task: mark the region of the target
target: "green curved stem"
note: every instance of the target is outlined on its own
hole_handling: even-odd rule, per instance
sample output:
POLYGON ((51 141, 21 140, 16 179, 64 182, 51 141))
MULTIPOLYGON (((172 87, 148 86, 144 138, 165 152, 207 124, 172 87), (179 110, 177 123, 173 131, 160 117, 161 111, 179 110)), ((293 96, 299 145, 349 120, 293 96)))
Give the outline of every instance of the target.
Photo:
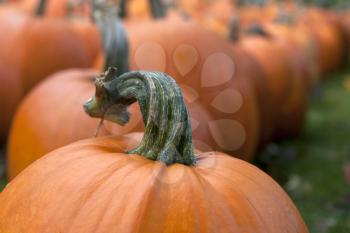
POLYGON ((45 0, 39 0, 37 7, 35 11, 35 15, 38 16, 43 16, 45 14, 46 6, 47 1, 45 0))
POLYGON ((193 150, 191 125, 187 109, 184 103, 183 97, 180 89, 172 78, 165 73, 137 71, 131 72, 118 76, 116 69, 110 68, 95 81, 96 89, 95 96, 84 105, 85 111, 92 117, 103 118, 122 125, 129 121, 129 114, 127 111, 127 107, 138 100, 145 125, 145 133, 140 145, 127 153, 141 155, 149 159, 161 161, 168 165, 179 163, 187 165, 195 165, 195 158, 193 150))
POLYGON ((109 67, 118 67, 118 75, 129 71, 129 47, 127 35, 126 31, 122 23, 119 19, 117 13, 117 7, 106 4, 104 1, 93 1, 93 13, 92 17, 100 29, 105 57, 105 70, 109 67))

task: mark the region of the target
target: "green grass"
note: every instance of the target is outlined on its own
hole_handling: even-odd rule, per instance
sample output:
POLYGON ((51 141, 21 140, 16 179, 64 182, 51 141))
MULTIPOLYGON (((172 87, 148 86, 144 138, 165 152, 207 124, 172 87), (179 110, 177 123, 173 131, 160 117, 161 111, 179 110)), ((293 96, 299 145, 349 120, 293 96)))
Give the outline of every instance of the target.
MULTIPOLYGON (((311 233, 350 233, 350 186, 345 179, 343 169, 346 164, 350 164, 350 91, 347 91, 344 86, 344 80, 347 73, 333 76, 323 82, 322 86, 314 95, 312 99, 304 131, 300 137, 294 140, 269 145, 261 155, 261 159, 260 163, 282 186, 289 194, 299 209, 309 228, 311 233)), ((4 177, 0 181, 0 190, 4 187, 5 183, 4 177)), ((0 168, 0 178, 1 176, 1 166, 0 168)))
POLYGON ((319 89, 312 99, 304 131, 299 138, 286 142, 269 145, 262 154, 262 160, 265 165, 268 172, 284 187, 296 204, 305 220, 311 232, 322 233, 350 233, 350 185, 346 181, 344 173, 344 166, 350 163, 350 91, 347 91, 344 85, 344 81, 347 74, 345 73, 330 78, 322 83, 322 88, 319 89))

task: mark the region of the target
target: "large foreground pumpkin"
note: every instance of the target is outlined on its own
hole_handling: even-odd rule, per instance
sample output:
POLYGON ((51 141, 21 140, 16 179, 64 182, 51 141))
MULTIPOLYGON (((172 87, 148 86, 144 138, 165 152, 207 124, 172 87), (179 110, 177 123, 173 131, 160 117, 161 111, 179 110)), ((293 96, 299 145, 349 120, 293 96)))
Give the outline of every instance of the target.
POLYGON ((278 233, 282 232, 295 233, 304 233, 308 231, 296 208, 282 189, 268 176, 250 164, 218 152, 204 153, 194 156, 191 137, 191 126, 181 93, 173 80, 162 73, 132 72, 116 78, 110 72, 96 81, 96 95, 84 106, 90 115, 97 117, 105 115, 116 122, 124 123, 129 119, 125 107, 135 101, 139 101, 146 124, 145 134, 140 144, 134 149, 137 144, 137 135, 129 135, 85 140, 56 150, 33 164, 8 185, 0 195, 0 232, 22 232, 33 233, 72 232, 76 233, 153 232, 191 233, 196 232, 278 233), (113 108, 113 113, 106 111, 113 108))

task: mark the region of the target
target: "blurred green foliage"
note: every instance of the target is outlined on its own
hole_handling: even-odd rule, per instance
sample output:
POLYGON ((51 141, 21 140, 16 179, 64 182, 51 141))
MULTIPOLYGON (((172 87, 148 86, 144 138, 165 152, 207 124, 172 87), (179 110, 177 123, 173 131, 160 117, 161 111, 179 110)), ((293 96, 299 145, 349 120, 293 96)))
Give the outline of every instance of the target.
POLYGON ((322 86, 317 90, 312 99, 304 131, 300 137, 294 140, 269 145, 261 156, 262 163, 267 171, 281 184, 291 197, 299 209, 305 220, 311 232, 324 233, 350 233, 350 182, 346 180, 344 170, 345 166, 350 165, 350 90, 346 90, 344 83, 346 78, 350 73, 346 72, 343 74, 331 77, 327 80, 323 81, 322 86))

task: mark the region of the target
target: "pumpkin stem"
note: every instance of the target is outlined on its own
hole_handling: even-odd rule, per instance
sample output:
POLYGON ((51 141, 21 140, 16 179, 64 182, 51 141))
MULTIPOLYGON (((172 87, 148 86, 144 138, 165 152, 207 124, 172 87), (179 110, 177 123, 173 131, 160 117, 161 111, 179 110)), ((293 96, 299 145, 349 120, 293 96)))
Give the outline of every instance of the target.
POLYGON ((158 0, 149 0, 150 4, 151 11, 153 18, 158 19, 164 18, 166 15, 166 8, 162 1, 158 0))
MULTIPOLYGON (((149 5, 153 19, 160 19, 165 17, 167 13, 167 9, 164 3, 160 0, 147 0, 149 1, 149 5)), ((128 0, 120 0, 119 7, 119 16, 124 19, 125 18, 127 17, 127 8, 128 0)))
POLYGON ((129 71, 129 65, 128 61, 129 55, 129 48, 127 34, 125 29, 121 21, 119 20, 117 12, 118 10, 116 6, 108 4, 104 1, 93 1, 92 7, 93 5, 92 17, 98 26, 102 37, 104 53, 105 53, 105 71, 109 67, 118 67, 118 75, 129 71))
POLYGON ((172 78, 166 74, 161 72, 155 72, 135 71, 126 73, 118 77, 116 68, 109 68, 106 72, 96 79, 95 83, 96 87, 96 93, 84 106, 86 112, 92 117, 102 118, 123 125, 129 121, 129 114, 127 111, 127 107, 138 100, 145 125, 145 134, 139 146, 127 153, 132 154, 138 154, 148 159, 161 161, 168 165, 179 163, 187 165, 194 165, 196 160, 193 150, 191 125, 188 112, 180 89, 172 78))
POLYGON ((46 6, 46 2, 47 4, 46 0, 39 0, 37 7, 35 11, 35 15, 38 16, 43 16, 45 12, 46 6))
POLYGON ((271 35, 267 32, 263 26, 257 23, 253 23, 255 24, 251 24, 245 31, 246 34, 253 35, 257 35, 261 36, 265 38, 269 38, 271 35))
POLYGON ((229 30, 228 37, 229 41, 233 42, 237 42, 239 40, 240 34, 240 26, 239 17, 237 16, 232 16, 230 19, 229 26, 229 30))

